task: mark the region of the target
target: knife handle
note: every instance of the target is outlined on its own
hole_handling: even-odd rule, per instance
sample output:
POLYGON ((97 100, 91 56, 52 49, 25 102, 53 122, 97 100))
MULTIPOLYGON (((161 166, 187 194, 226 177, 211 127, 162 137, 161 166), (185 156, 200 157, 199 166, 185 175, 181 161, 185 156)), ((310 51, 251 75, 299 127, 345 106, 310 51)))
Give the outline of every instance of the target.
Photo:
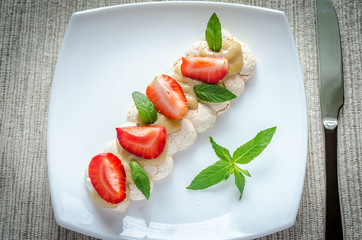
POLYGON ((339 240, 343 239, 343 234, 341 218, 339 197, 338 186, 337 158, 337 127, 332 130, 325 129, 326 163, 326 218, 325 239, 328 240, 334 239, 339 240))

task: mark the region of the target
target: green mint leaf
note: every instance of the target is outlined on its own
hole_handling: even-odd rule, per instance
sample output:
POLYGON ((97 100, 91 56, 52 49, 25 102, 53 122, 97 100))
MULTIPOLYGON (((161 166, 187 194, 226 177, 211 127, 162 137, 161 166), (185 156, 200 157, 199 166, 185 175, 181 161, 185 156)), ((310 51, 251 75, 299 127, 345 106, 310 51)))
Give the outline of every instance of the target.
POLYGON ((197 97, 201 100, 214 103, 218 103, 228 101, 233 99, 237 97, 237 96, 225 88, 221 86, 217 85, 203 83, 203 84, 198 85, 194 86, 194 88, 193 89, 197 97))
POLYGON ((132 93, 132 97, 138 111, 140 117, 143 123, 147 124, 151 124, 155 122, 157 119, 157 112, 154 105, 148 98, 148 97, 140 92, 135 91, 135 92, 132 93))
POLYGON ((240 193, 239 201, 242 197, 243 192, 245 185, 245 178, 242 173, 242 170, 236 166, 235 167, 234 172, 235 180, 235 184, 238 189, 240 193))
POLYGON ((139 190, 140 190, 147 200, 149 199, 150 195, 150 181, 148 176, 146 172, 140 167, 136 161, 132 160, 130 163, 131 171, 132 175, 132 179, 139 190))
POLYGON ((222 160, 220 160, 203 170, 195 177, 191 183, 187 188, 187 189, 194 190, 198 190, 205 189, 212 186, 217 184, 226 179, 226 175, 227 176, 230 169, 231 168, 233 168, 233 164, 232 166, 229 162, 222 160))
POLYGON ((276 126, 271 128, 267 129, 260 132, 254 138, 237 149, 236 150, 233 154, 233 158, 235 162, 240 164, 244 164, 248 163, 256 157, 267 147, 271 140, 276 130, 276 126))
POLYGON ((222 40, 221 25, 219 19, 216 14, 217 13, 213 13, 208 22, 206 31, 205 32, 205 38, 207 42, 210 49, 215 52, 219 52, 221 50, 222 46, 222 40))
POLYGON ((250 173, 246 170, 244 169, 240 169, 241 172, 245 175, 249 177, 252 177, 250 173))
POLYGON ((216 154, 221 160, 225 160, 231 162, 233 162, 233 160, 229 152, 229 150, 219 145, 214 141, 212 137, 209 137, 211 143, 214 150, 216 154))

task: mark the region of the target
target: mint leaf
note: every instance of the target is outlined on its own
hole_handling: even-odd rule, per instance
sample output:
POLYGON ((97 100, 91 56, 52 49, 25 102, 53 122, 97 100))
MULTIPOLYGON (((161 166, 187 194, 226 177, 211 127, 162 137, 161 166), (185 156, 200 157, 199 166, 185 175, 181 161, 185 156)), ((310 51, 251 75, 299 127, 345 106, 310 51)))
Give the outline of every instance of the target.
POLYGON ((245 185, 245 178, 242 173, 242 171, 239 167, 235 166, 234 172, 235 180, 235 184, 238 189, 240 193, 239 201, 241 199, 245 185))
POLYGON ((221 160, 225 160, 231 162, 233 162, 233 160, 229 152, 229 150, 219 145, 214 141, 212 137, 209 137, 211 143, 214 150, 216 154, 221 160))
POLYGON ((251 175, 247 170, 241 169, 239 170, 245 175, 249 177, 251 177, 251 175))
POLYGON ((235 162, 240 164, 244 164, 248 163, 260 154, 267 146, 270 142, 276 130, 276 126, 271 128, 267 129, 260 132, 254 138, 237 149, 236 150, 233 154, 233 158, 235 162))
POLYGON ((149 199, 150 195, 150 181, 148 176, 146 172, 140 167, 136 161, 132 160, 129 165, 131 166, 132 179, 139 190, 140 190, 147 200, 149 199))
POLYGON ((198 190, 205 189, 219 183, 227 178, 230 168, 234 168, 232 164, 231 166, 229 162, 222 160, 220 160, 203 170, 195 177, 191 183, 187 188, 187 189, 194 190, 198 190))
POLYGON ((221 50, 222 46, 222 40, 221 25, 219 19, 216 14, 217 13, 213 13, 208 22, 206 31, 205 32, 205 38, 207 42, 210 49, 215 52, 219 52, 221 50))
POLYGON ((154 105, 148 98, 148 97, 140 92, 136 91, 132 93, 132 97, 138 111, 139 115, 141 119, 144 124, 150 124, 154 123, 157 119, 157 112, 154 105))
POLYGON ((197 97, 201 100, 209 102, 218 103, 228 101, 233 99, 237 97, 237 96, 225 88, 221 86, 217 85, 203 83, 203 84, 198 85, 194 86, 194 88, 193 89, 197 97))

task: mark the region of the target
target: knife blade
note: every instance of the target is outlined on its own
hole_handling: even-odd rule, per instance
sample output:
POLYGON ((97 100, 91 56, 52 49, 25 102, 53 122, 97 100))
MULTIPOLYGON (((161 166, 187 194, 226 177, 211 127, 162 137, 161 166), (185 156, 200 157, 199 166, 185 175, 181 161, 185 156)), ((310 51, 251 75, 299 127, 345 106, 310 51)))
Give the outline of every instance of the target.
POLYGON ((326 157, 325 161, 326 169, 326 206, 325 239, 343 239, 343 233, 340 209, 340 205, 338 187, 337 150, 337 137, 338 113, 343 104, 344 92, 343 85, 342 62, 340 36, 339 28, 336 13, 331 0, 315 0, 316 20, 316 28, 318 57, 319 79, 320 98, 322 118, 325 132, 325 137, 326 157))

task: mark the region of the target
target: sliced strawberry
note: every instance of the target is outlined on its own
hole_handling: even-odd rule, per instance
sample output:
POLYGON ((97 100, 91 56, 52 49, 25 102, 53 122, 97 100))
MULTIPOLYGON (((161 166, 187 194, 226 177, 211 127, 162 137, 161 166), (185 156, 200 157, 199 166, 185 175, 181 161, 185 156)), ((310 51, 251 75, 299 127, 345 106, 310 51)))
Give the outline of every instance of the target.
POLYGON ((218 57, 182 57, 181 71, 183 75, 189 78, 200 80, 207 83, 216 83, 220 81, 227 74, 228 70, 228 61, 226 58, 218 57))
POLYGON ((162 126, 135 126, 133 127, 126 127, 116 128, 117 134, 117 138, 121 146, 127 151, 139 157, 147 159, 151 159, 156 158, 162 153, 164 149, 166 144, 167 136, 166 128, 162 126))
POLYGON ((167 117, 173 119, 180 119, 184 117, 187 113, 188 109, 187 101, 184 93, 181 87, 176 80, 169 76, 163 74, 156 77, 148 86, 146 92, 147 97, 152 101, 155 106, 156 110, 167 117))
POLYGON ((115 204, 122 202, 126 197, 126 173, 121 161, 118 157, 111 153, 101 153, 92 158, 88 168, 88 173, 92 184, 94 188, 101 198, 110 203, 115 204))

